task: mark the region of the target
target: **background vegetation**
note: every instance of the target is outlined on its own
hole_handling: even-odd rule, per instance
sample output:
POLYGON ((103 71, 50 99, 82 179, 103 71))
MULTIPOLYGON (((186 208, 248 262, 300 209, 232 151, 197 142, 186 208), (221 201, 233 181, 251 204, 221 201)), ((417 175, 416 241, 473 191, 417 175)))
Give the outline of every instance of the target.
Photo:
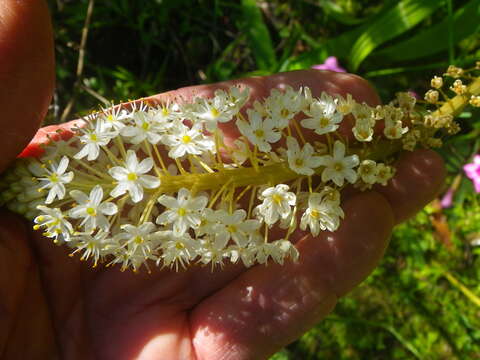
MULTIPOLYGON (((56 38, 57 72, 58 82, 54 100, 47 122, 57 123, 83 114, 103 103, 131 99, 187 85, 212 82, 255 74, 266 74, 309 67, 323 62, 327 56, 336 56, 344 68, 367 78, 378 90, 384 100, 388 100, 396 91, 409 89, 422 95, 429 86, 429 80, 433 75, 442 73, 448 64, 467 65, 480 58, 480 0, 363 0, 279 0, 267 1, 245 0, 124 0, 106 1, 79 0, 50 0, 56 38)), ((447 142, 441 152, 447 163, 450 176, 445 192, 450 185, 455 192, 453 206, 445 210, 435 201, 409 222, 397 228, 386 256, 381 265, 367 281, 339 303, 335 312, 300 339, 275 355, 274 359, 480 359, 480 205, 471 183, 463 174, 462 167, 478 151, 480 144, 480 113, 469 110, 463 113, 464 123, 462 132, 447 142)))

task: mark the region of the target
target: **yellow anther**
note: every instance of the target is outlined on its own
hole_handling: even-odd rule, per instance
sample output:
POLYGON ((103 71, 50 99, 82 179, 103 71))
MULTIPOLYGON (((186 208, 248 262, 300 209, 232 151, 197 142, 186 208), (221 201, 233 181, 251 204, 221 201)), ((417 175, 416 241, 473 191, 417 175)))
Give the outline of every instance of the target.
POLYGON ((127 180, 132 181, 134 181, 138 179, 138 176, 134 173, 129 173, 127 176, 127 180))
POLYGON ((264 130, 260 129, 258 129, 254 131, 254 133, 257 137, 261 138, 264 137, 265 133, 264 130))
POLYGON ((275 194, 272 197, 273 201, 277 204, 281 204, 281 203, 283 199, 283 197, 281 195, 275 194))

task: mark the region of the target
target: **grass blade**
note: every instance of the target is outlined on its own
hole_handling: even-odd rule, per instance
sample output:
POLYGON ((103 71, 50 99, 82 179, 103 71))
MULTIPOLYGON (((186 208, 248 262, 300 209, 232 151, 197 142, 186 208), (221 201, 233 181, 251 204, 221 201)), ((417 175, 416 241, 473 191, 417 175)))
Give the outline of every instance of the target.
POLYGON ((277 63, 273 46, 268 30, 263 20, 261 12, 257 5, 255 0, 242 0, 241 6, 242 8, 243 30, 247 37, 248 44, 253 54, 257 65, 260 70, 266 70, 272 72, 275 70, 277 63))
POLYGON ((383 15, 364 32, 357 40, 353 46, 350 53, 350 61, 353 71, 357 70, 362 61, 378 46, 402 34, 416 25, 421 21, 427 17, 443 3, 443 1, 433 0, 405 0, 400 2, 383 15))
MULTIPOLYGON (((449 30, 449 19, 445 18, 442 22, 430 27, 419 34, 409 39, 374 53, 377 56, 390 62, 398 62, 416 59, 428 56, 445 50, 450 43, 446 41, 445 36, 449 30)), ((471 35, 479 30, 480 2, 477 0, 472 0, 461 8, 456 11, 453 15, 453 43, 457 43, 466 37, 471 35)))

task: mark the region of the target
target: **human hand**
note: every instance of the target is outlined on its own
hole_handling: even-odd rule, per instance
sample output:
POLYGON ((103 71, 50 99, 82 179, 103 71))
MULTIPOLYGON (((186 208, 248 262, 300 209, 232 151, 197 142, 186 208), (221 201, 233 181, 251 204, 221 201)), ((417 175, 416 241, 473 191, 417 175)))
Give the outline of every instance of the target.
MULTIPOLYGON (((399 161, 397 174, 388 186, 364 193, 346 196, 343 206, 346 216, 340 229, 334 233, 324 232, 315 238, 298 231, 291 236, 300 252, 299 263, 273 264, 246 269, 239 265, 226 266, 223 270, 211 272, 210 267, 193 267, 179 273, 155 269, 152 274, 120 272, 117 267, 93 269, 67 256, 66 248, 56 247, 50 241, 28 232, 20 219, 4 211, 0 219, 0 262, 3 266, 0 276, 0 350, 5 359, 43 359, 57 356, 63 359, 263 359, 298 337, 332 310, 338 298, 346 293, 370 273, 384 253, 393 225, 413 214, 435 195, 444 178, 443 163, 434 152, 423 150, 407 154, 399 161)), ((260 98, 268 94, 269 89, 284 85, 309 86, 316 96, 322 91, 341 94, 349 92, 359 101, 375 104, 379 99, 366 82, 355 76, 310 70, 279 74, 265 78, 246 79, 233 82, 187 88, 156 96, 158 100, 169 98, 189 98, 195 95, 209 96, 216 87, 242 82, 252 88, 252 96, 260 98)), ((36 79, 29 93, 30 113, 22 108, 26 97, 15 92, 0 92, 1 115, 15 116, 19 121, 2 123, 3 134, 16 134, 26 142, 38 125, 38 117, 31 114, 43 114, 51 94, 52 63, 48 57, 36 64, 44 69, 43 79, 33 67, 25 66, 25 90, 29 90, 28 79, 36 79)), ((5 3, 13 17, 20 17, 28 24, 29 16, 39 21, 35 34, 43 32, 42 42, 31 43, 31 38, 21 34, 25 30, 18 21, 0 23, 0 35, 7 26, 10 41, 33 51, 42 44, 52 43, 47 32, 48 16, 40 2, 31 1, 30 6, 23 6, 12 0, 5 3)), ((0 41, 0 64, 30 63, 9 47, 3 47, 0 41)), ((8 164, 21 149, 20 145, 3 142, 4 160, 8 164)), ((17 71, 2 75, 7 84, 17 84, 17 71)), ((236 135, 227 124, 223 130, 226 137, 236 135)))

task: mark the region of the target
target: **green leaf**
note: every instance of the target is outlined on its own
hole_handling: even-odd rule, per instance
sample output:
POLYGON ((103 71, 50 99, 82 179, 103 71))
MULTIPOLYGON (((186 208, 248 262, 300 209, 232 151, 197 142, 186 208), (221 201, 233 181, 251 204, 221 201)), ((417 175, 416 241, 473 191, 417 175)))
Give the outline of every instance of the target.
POLYGON ((366 21, 369 17, 361 18, 356 18, 349 14, 337 3, 331 0, 322 0, 319 5, 324 9, 327 14, 337 21, 343 24, 348 25, 354 25, 362 23, 366 21))
POLYGON ((421 21, 427 17, 436 9, 443 4, 443 1, 435 0, 405 0, 400 2, 380 17, 369 27, 360 36, 356 41, 351 49, 349 58, 353 70, 357 70, 362 61, 378 46, 402 34, 416 25, 421 21))
MULTIPOLYGON (((350 54, 350 50, 355 42, 364 32, 368 31, 371 22, 367 22, 353 29, 325 42, 319 44, 309 51, 297 56, 293 56, 286 60, 280 67, 280 71, 303 69, 311 67, 313 65, 322 63, 326 59, 328 55, 334 55, 339 58, 347 58, 350 54)), ((392 1, 386 1, 384 5, 376 16, 367 17, 372 20, 376 17, 381 17, 388 12, 391 8, 392 1)))
MULTIPOLYGON (((416 59, 428 56, 446 50, 449 44, 446 40, 445 35, 448 31, 449 25, 449 19, 445 18, 442 22, 428 28, 417 35, 411 38, 376 52, 372 56, 377 56, 389 61, 398 62, 416 59)), ((461 8, 456 11, 453 16, 453 42, 457 43, 473 33, 478 32, 479 28, 480 4, 479 0, 472 0, 461 8)))
POLYGON ((242 0, 241 7, 242 7, 243 31, 246 35, 248 44, 253 53, 257 65, 260 70, 267 70, 271 72, 275 70, 277 63, 273 46, 268 30, 263 20, 261 12, 257 5, 255 0, 242 0))

